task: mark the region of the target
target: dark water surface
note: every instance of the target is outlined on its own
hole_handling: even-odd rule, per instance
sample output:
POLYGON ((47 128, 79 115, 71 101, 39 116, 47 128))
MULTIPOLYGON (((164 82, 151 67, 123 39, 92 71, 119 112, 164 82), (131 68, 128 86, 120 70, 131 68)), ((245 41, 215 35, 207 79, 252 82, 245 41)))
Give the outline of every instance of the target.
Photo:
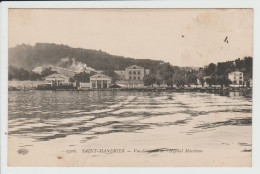
POLYGON ((8 132, 9 136, 31 138, 33 142, 44 141, 49 141, 59 138, 64 138, 70 135, 80 134, 86 136, 79 141, 82 143, 106 134, 110 134, 115 132, 142 133, 144 130, 176 125, 181 126, 188 126, 192 128, 187 132, 181 132, 186 135, 191 135, 220 128, 227 126, 251 126, 252 119, 251 115, 252 109, 252 99, 239 96, 238 93, 231 93, 230 96, 221 96, 213 94, 203 93, 193 93, 189 92, 185 93, 155 92, 127 92, 105 91, 62 91, 58 92, 52 91, 9 91, 9 123, 8 132), (216 116, 221 119, 212 119, 212 115, 216 116))

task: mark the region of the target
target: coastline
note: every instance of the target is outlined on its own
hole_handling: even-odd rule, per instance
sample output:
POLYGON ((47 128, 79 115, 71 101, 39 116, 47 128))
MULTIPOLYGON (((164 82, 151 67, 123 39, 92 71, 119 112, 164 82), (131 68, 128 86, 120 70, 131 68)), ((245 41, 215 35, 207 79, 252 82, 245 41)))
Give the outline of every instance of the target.
POLYGON ((122 91, 131 92, 173 92, 177 93, 188 92, 210 93, 218 94, 223 95, 229 95, 230 92, 238 92, 239 94, 240 95, 248 97, 252 97, 252 88, 244 87, 222 87, 224 88, 218 87, 180 87, 182 88, 169 87, 163 88, 157 87, 133 88, 108 88, 104 89, 90 88, 78 88, 74 87, 70 88, 57 88, 53 87, 39 88, 28 88, 20 89, 13 87, 9 88, 8 87, 8 91, 20 91, 39 90, 44 90, 63 91, 113 91, 117 92, 122 91))

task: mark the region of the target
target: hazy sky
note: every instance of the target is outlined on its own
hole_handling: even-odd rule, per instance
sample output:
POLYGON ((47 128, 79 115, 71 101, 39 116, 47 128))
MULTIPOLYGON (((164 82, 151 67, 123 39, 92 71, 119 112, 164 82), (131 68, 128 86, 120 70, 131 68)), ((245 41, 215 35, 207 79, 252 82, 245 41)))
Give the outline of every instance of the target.
POLYGON ((73 47, 101 50, 114 55, 118 55, 135 58, 144 58, 162 60, 178 66, 203 66, 212 62, 216 63, 221 61, 232 60, 246 56, 252 56, 253 38, 253 10, 249 9, 178 9, 11 9, 9 12, 9 47, 13 47, 18 44, 24 43, 32 45, 38 42, 64 44, 73 47), (228 35, 228 43, 223 41, 228 35))

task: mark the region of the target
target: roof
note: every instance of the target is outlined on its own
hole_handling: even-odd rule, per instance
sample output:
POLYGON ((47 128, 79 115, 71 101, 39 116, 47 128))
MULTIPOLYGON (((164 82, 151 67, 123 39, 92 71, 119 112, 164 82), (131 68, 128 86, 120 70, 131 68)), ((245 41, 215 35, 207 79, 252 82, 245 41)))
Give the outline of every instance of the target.
POLYGON ((51 75, 44 77, 47 78, 70 78, 57 73, 54 74, 51 74, 51 75))
POLYGON ((90 77, 91 78, 107 78, 111 79, 112 78, 108 76, 103 74, 96 74, 90 77))
POLYGON ((229 74, 242 73, 244 72, 238 71, 234 71, 229 73, 227 74, 229 74))
POLYGON ((115 84, 114 84, 109 87, 111 88, 121 88, 121 85, 115 84))
POLYGON ((126 68, 127 69, 143 69, 145 68, 135 65, 133 65, 126 68))

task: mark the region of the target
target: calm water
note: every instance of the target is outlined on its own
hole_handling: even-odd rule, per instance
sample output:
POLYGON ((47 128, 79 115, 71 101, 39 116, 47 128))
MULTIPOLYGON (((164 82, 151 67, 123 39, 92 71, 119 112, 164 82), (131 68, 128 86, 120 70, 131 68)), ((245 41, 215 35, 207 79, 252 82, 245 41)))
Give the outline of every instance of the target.
POLYGON ((74 91, 64 91, 60 92, 48 91, 9 91, 9 136, 25 138, 30 138, 32 142, 51 141, 58 138, 65 138, 70 135, 77 135, 75 134, 86 135, 77 143, 83 143, 102 136, 106 134, 119 133, 141 133, 145 130, 150 129, 156 129, 160 127, 175 126, 180 126, 189 127, 189 131, 179 133, 192 136, 192 135, 218 129, 228 126, 251 126, 252 99, 240 96, 236 93, 231 93, 230 96, 221 96, 213 94, 203 93, 177 93, 163 92, 159 93, 139 92, 87 91, 76 92, 74 91), (219 119, 212 119, 212 115, 219 115, 219 119))

